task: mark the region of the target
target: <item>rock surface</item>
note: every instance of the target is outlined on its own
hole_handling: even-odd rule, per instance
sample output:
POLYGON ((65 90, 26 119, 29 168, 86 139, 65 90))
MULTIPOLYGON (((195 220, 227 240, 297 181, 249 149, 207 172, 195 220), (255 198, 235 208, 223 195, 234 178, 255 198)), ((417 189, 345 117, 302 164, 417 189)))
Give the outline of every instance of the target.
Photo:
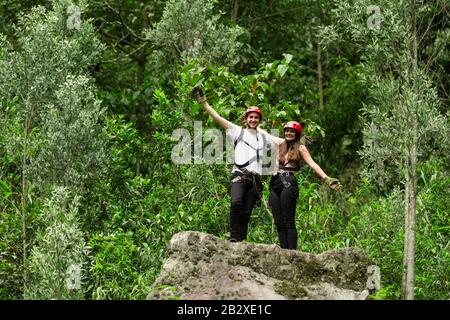
POLYGON ((191 300, 206 299, 244 299, 257 300, 261 299, 274 300, 283 299, 344 300, 356 300, 367 299, 369 292, 366 286, 373 290, 373 283, 379 283, 379 279, 371 279, 373 273, 379 277, 379 273, 373 271, 376 266, 372 266, 368 258, 359 249, 349 248, 328 251, 318 255, 292 250, 281 249, 276 245, 257 244, 245 242, 233 243, 205 233, 189 231, 175 234, 171 240, 160 274, 153 285, 147 299, 169 299, 178 298, 191 300))

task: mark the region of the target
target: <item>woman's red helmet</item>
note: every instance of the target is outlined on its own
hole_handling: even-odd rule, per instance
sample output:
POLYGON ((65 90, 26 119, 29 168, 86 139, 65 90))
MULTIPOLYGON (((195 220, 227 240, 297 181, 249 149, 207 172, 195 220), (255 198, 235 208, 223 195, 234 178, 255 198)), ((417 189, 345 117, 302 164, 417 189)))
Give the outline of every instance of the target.
POLYGON ((255 106, 251 106, 247 108, 245 112, 245 118, 247 118, 248 114, 254 112, 258 113, 261 121, 262 119, 262 110, 259 108, 255 106))
POLYGON ((296 130, 299 137, 302 133, 302 128, 301 124, 295 121, 289 121, 284 125, 284 129, 290 128, 296 130))

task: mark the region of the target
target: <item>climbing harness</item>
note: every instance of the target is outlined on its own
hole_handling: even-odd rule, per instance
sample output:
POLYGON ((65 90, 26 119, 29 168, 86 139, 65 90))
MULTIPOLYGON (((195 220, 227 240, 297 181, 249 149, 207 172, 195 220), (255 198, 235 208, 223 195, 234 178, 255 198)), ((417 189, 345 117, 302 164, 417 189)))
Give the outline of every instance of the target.
MULTIPOLYGON (((255 161, 259 162, 260 160, 260 151, 263 151, 264 149, 268 144, 266 138, 264 134, 262 134, 263 143, 261 148, 258 148, 259 142, 258 133, 256 133, 257 145, 257 147, 255 148, 243 139, 244 132, 244 128, 241 128, 241 131, 237 139, 235 140, 234 144, 235 148, 237 144, 241 141, 251 148, 252 149, 256 151, 256 156, 253 157, 244 163, 242 164, 237 164, 235 161, 235 166, 240 169, 247 167, 249 165, 255 161)), ((267 165, 263 165, 263 167, 267 167, 267 165)))
POLYGON ((258 200, 260 200, 262 195, 263 188, 260 175, 256 173, 243 169, 243 171, 238 173, 238 176, 234 177, 231 181, 231 183, 241 182, 244 183, 251 183, 252 185, 253 190, 255 191, 258 196, 258 200))
POLYGON ((286 180, 286 177, 290 175, 293 175, 293 172, 287 171, 280 171, 282 172, 278 172, 277 174, 279 177, 285 188, 289 188, 291 185, 291 183, 286 180))

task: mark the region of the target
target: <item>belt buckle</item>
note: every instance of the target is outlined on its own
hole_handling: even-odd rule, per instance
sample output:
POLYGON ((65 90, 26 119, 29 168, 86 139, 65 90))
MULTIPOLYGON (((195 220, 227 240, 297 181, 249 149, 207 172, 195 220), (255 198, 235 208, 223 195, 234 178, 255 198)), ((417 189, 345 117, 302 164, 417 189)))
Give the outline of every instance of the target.
POLYGON ((239 181, 242 180, 242 176, 238 176, 234 178, 233 178, 231 182, 234 183, 239 181))
POLYGON ((289 188, 291 185, 292 184, 288 182, 284 180, 285 181, 282 181, 283 184, 285 188, 289 188))

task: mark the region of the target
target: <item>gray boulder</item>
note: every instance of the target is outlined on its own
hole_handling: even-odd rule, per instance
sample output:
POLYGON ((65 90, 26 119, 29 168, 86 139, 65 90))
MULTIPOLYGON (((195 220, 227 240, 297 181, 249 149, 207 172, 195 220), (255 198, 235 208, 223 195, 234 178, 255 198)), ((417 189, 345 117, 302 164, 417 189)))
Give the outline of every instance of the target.
POLYGON ((370 290, 376 290, 379 285, 379 269, 371 263, 361 250, 353 248, 347 248, 329 251, 316 255, 293 250, 282 249, 275 245, 258 244, 245 242, 235 243, 204 233, 188 231, 175 234, 171 240, 160 274, 153 285, 147 299, 173 299, 178 298, 190 300, 209 299, 224 299, 277 300, 282 299, 343 300, 358 300, 367 299, 370 290))

